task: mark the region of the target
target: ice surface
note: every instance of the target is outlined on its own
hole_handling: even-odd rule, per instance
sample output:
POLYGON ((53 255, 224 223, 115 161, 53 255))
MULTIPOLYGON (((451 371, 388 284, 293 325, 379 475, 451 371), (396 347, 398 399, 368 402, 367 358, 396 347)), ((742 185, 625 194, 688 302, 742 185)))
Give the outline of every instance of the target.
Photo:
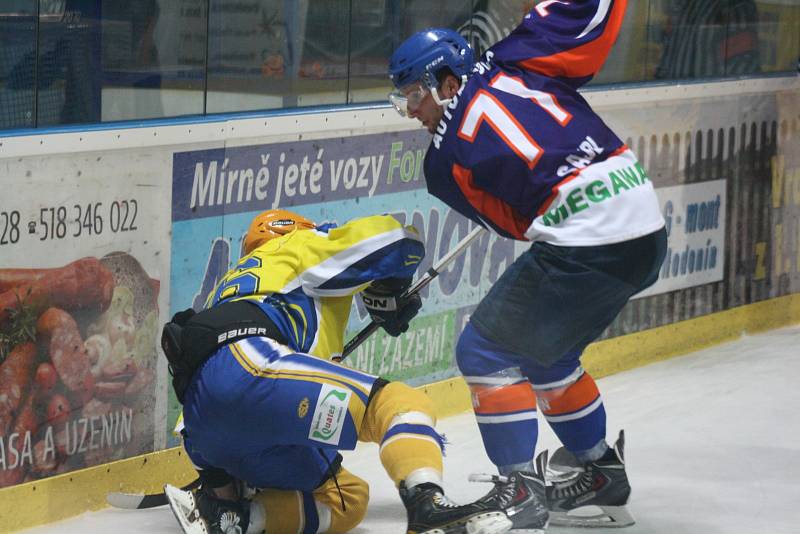
MULTIPOLYGON (((800 406, 800 326, 748 337, 696 353, 599 380, 608 413, 608 438, 613 441, 619 428, 626 430, 626 454, 633 493, 629 506, 638 524, 619 531, 623 534, 794 534, 800 531, 800 422, 797 411, 800 406)), ((442 420, 438 428, 449 440, 445 460, 445 486, 450 498, 463 501, 476 498, 489 489, 486 485, 466 482, 469 472, 492 471, 471 412, 442 420)), ((345 453, 345 466, 371 483, 371 504, 365 520, 354 533, 405 533, 405 513, 396 492, 380 466, 376 446, 361 444, 356 452, 345 453)), ((168 508, 137 511, 108 509, 25 531, 32 533, 82 534, 86 532, 143 533, 179 533, 179 529, 168 508)), ((545 424, 540 424, 540 446, 554 450, 559 444, 545 424)), ((553 534, 588 531, 552 528, 553 534)))

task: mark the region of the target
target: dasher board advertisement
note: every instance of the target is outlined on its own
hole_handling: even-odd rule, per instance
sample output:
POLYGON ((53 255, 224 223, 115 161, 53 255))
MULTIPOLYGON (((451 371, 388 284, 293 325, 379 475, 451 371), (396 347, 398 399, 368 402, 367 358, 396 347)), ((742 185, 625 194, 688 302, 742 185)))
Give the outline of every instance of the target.
POLYGON ((665 220, 668 237, 667 253, 657 282, 651 287, 637 295, 638 298, 706 284, 723 280, 725 261, 726 196, 726 180, 715 180, 696 184, 665 187, 656 190, 665 220))
POLYGON ((0 195, 0 417, 0 488, 152 451, 154 440, 159 286, 164 274, 159 267, 160 251, 169 246, 158 197, 163 195, 163 187, 145 165, 130 173, 112 173, 133 163, 132 155, 104 156, 83 154, 5 160, 3 189, 14 193, 0 195))

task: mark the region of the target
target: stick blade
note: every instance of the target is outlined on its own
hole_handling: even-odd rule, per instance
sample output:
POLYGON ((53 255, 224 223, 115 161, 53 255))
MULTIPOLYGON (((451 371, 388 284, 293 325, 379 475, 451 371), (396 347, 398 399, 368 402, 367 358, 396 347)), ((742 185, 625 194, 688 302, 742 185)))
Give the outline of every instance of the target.
POLYGON ((167 498, 163 493, 155 494, 131 493, 111 492, 107 494, 106 500, 110 506, 117 508, 134 510, 139 509, 146 509, 167 505, 167 498))

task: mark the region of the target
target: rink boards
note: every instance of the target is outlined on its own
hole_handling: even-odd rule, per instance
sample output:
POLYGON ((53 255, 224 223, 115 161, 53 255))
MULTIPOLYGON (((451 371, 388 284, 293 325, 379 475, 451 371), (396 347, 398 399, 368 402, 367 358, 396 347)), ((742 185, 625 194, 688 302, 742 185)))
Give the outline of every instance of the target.
MULTIPOLYGON (((166 365, 156 350, 159 325, 177 310, 197 305, 216 280, 238 258, 245 227, 256 212, 278 206, 294 210, 317 221, 339 221, 372 213, 392 213, 419 228, 427 247, 424 270, 471 230, 470 223, 427 195, 421 165, 430 136, 388 108, 364 108, 290 115, 243 115, 134 124, 129 127, 43 132, 0 139, 0 255, 3 269, 64 269, 76 259, 97 258, 114 276, 113 314, 70 309, 83 337, 107 336, 108 346, 95 366, 102 387, 89 400, 61 391, 71 404, 68 414, 54 419, 44 406, 36 408, 37 427, 0 429, 0 480, 14 483, 0 492, 2 528, 23 528, 100 507, 108 489, 158 488, 164 480, 179 482, 191 476, 176 450, 151 454, 175 443, 168 434, 178 406, 169 398, 166 365), (112 363, 135 366, 137 373, 114 375, 112 363), (121 336, 110 331, 112 319, 127 328, 121 336)), ((638 155, 658 191, 670 233, 670 249, 658 285, 631 302, 586 357, 586 366, 599 376, 640 365, 754 331, 800 321, 800 136, 800 84, 795 76, 762 79, 586 92, 587 99, 638 155)), ((502 271, 525 246, 486 235, 423 293, 423 310, 408 334, 397 340, 378 333, 353 354, 349 363, 367 371, 427 388, 444 415, 468 409, 470 401, 451 361, 456 338, 473 308, 502 271)), ((51 400, 55 393, 32 378, 21 386, 26 395, 51 400)), ((366 313, 354 306, 349 329, 351 335, 367 322, 366 313)), ((47 361, 47 349, 39 349, 38 361, 47 361)))

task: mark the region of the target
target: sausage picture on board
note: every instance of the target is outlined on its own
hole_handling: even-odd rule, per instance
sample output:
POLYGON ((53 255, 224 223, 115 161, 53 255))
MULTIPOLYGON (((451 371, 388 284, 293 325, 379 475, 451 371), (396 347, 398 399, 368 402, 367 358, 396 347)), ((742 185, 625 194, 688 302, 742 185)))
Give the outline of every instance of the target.
POLYGON ((22 303, 28 303, 39 311, 51 306, 67 309, 91 309, 101 312, 107 308, 111 301, 114 285, 112 273, 96 258, 83 258, 58 269, 37 270, 33 269, 22 269, 0 270, 0 288, 8 288, 0 294, 0 323, 7 319, 11 310, 16 309, 22 303), (9 287, 13 281, 21 284, 9 287))
POLYGON ((131 254, 119 252, 100 257, 84 257, 55 268, 18 268, 0 269, 0 487, 4 487, 152 451, 154 420, 159 281, 151 277, 131 254))
POLYGON ((33 343, 28 342, 17 346, 10 352, 5 361, 0 364, 0 435, 6 434, 15 418, 24 396, 30 384, 30 380, 36 355, 36 349, 33 343))

